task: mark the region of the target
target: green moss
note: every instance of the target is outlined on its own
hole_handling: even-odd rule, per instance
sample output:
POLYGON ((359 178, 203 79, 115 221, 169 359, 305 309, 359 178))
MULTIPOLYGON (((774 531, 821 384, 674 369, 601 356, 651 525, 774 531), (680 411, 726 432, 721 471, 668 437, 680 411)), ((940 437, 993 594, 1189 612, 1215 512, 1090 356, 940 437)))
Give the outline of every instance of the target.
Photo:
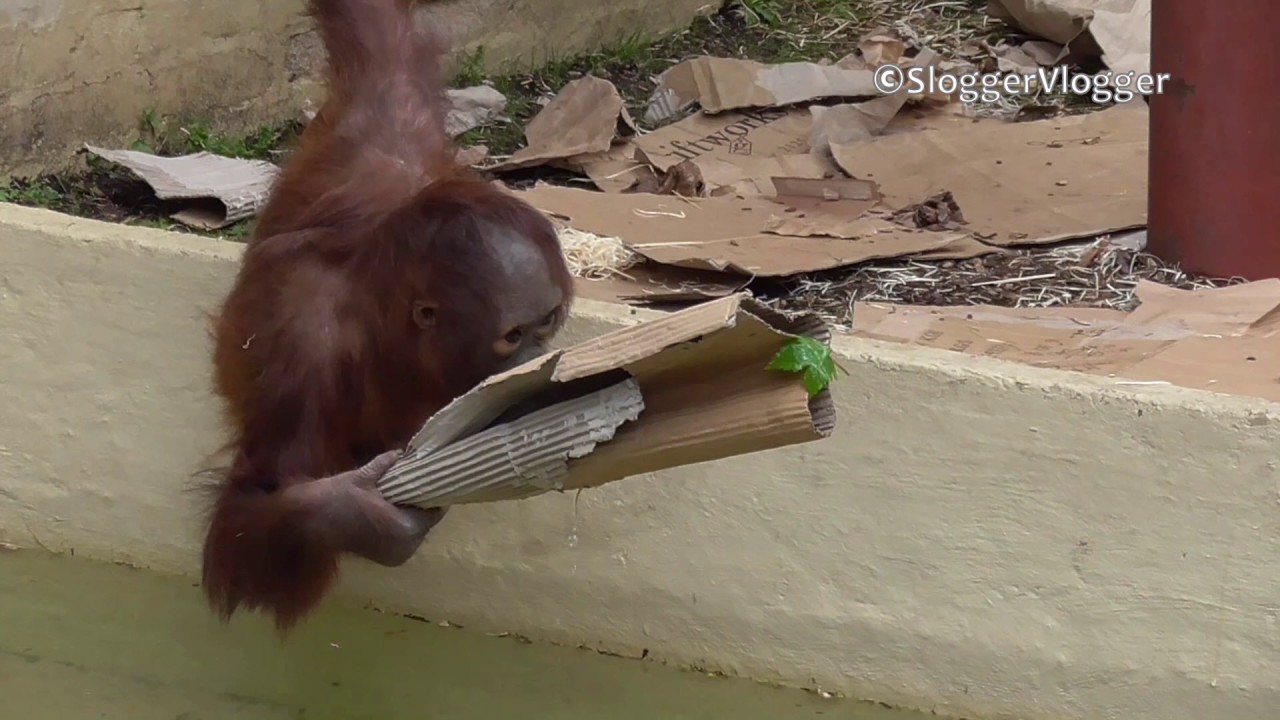
POLYGON ((184 122, 174 118, 159 116, 153 109, 143 113, 139 121, 139 136, 131 145, 132 149, 164 156, 174 156, 202 152, 243 159, 272 160, 283 153, 288 144, 297 137, 302 128, 300 124, 292 122, 274 126, 264 126, 246 135, 217 132, 207 121, 197 119, 184 122))

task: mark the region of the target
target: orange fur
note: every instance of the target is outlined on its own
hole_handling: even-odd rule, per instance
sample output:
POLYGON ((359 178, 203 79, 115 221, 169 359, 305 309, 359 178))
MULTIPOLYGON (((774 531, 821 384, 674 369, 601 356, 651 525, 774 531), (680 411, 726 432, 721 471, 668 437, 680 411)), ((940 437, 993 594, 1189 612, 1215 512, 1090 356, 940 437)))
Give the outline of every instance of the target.
POLYGON ((496 370, 491 353, 495 294, 515 291, 486 278, 481 236, 496 227, 537 244, 568 298, 572 286, 552 226, 539 212, 453 163, 454 148, 444 129, 444 102, 439 68, 442 46, 433 36, 416 32, 406 0, 314 0, 311 5, 329 54, 329 96, 285 168, 247 246, 237 280, 213 322, 215 389, 225 402, 233 461, 214 498, 203 554, 203 585, 214 610, 227 620, 240 608, 268 611, 285 632, 319 603, 337 575, 339 552, 305 523, 282 489, 353 469, 381 452, 403 446, 431 414, 496 370), (435 300, 446 317, 446 329, 425 338, 406 308, 425 296, 435 300))

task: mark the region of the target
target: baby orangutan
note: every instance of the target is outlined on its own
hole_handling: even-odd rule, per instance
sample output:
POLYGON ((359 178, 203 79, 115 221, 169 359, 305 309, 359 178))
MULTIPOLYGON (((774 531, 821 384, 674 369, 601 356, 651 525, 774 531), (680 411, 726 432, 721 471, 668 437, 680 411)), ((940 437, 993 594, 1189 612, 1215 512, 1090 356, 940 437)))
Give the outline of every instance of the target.
POLYGON ((403 564, 445 512, 393 506, 374 485, 429 416, 488 376, 541 354, 566 317, 573 286, 554 229, 542 213, 455 164, 453 146, 444 129, 445 102, 440 74, 441 44, 415 29, 408 0, 313 0, 311 7, 328 52, 329 95, 282 173, 247 247, 238 276, 214 321, 216 390, 225 403, 233 460, 216 491, 203 552, 203 585, 213 609, 226 620, 240 608, 269 612, 284 633, 318 604, 336 576, 339 557, 346 552, 389 567, 403 564))

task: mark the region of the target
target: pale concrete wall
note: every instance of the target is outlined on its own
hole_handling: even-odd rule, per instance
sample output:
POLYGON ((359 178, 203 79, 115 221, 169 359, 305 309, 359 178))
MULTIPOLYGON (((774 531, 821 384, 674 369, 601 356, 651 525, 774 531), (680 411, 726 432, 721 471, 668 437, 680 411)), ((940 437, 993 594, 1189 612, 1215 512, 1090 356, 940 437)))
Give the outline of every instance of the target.
MULTIPOLYGON (((1280 415, 1273 404, 1166 388, 1119 388, 1094 378, 927 350, 839 339, 836 346, 851 374, 836 385, 842 425, 829 441, 623 481, 574 498, 561 495, 454 511, 411 565, 394 571, 349 563, 343 591, 348 598, 468 626, 654 658, 974 718, 1171 720, 1188 719, 1275 720, 1280 702, 1280 491, 1280 415)), ((0 205, 0 541, 191 574, 197 567, 198 527, 185 477, 218 442, 215 408, 207 394, 207 351, 201 315, 215 304, 234 273, 237 246, 0 205)), ((583 301, 565 340, 582 339, 645 315, 622 308, 583 301)))
MULTIPOLYGON (((86 142, 111 146, 135 140, 140 115, 149 108, 166 115, 217 121, 220 127, 243 129, 295 117, 307 98, 317 96, 313 72, 322 53, 303 12, 304 0, 230 0, 214 3, 179 0, 96 0, 88 3, 57 0, 0 0, 0 179, 59 169, 74 162, 73 153, 86 142)), ((722 0, 613 0, 604 3, 573 0, 436 0, 423 6, 423 22, 443 26, 455 47, 468 51, 484 45, 486 59, 493 67, 591 50, 635 32, 667 32, 687 25, 697 12, 715 11, 722 0)))

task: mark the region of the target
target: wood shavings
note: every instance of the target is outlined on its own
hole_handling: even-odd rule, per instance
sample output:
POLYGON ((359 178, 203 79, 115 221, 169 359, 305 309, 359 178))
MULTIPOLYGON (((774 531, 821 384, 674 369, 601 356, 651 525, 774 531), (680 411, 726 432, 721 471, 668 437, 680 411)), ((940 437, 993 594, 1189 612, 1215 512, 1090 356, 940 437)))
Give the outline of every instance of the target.
POLYGON ((613 276, 625 276, 624 270, 638 262, 641 258, 624 244, 619 238, 601 236, 569 227, 558 228, 558 234, 562 249, 570 270, 575 277, 590 279, 603 279, 613 276))
POLYGON ((1182 289, 1202 289, 1242 283, 1242 278, 1219 279, 1194 276, 1150 254, 1115 243, 1105 236, 1091 242, 1017 249, 963 261, 933 261, 905 259, 865 264, 854 268, 799 277, 763 291, 762 300, 788 311, 804 310, 816 313, 833 324, 848 326, 855 302, 875 302, 905 305, 967 306, 988 305, 1022 308, 1093 307, 1132 311, 1140 304, 1134 292, 1140 279, 1182 289))

